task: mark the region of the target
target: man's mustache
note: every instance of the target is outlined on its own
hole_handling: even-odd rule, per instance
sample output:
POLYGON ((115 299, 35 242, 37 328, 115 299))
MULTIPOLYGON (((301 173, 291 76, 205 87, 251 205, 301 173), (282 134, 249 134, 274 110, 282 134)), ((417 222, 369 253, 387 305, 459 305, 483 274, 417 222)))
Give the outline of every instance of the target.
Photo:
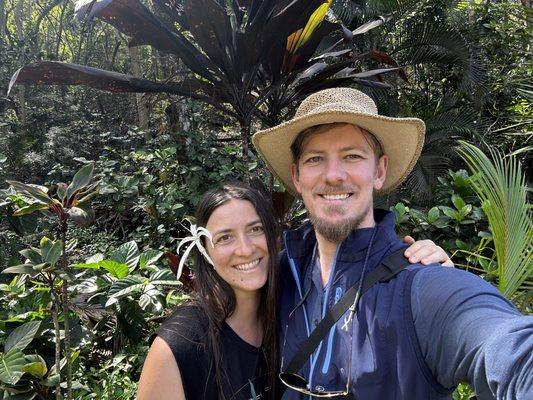
POLYGON ((318 187, 314 189, 313 190, 313 194, 320 195, 328 195, 343 194, 348 193, 357 194, 357 190, 355 187, 348 185, 342 185, 336 186, 326 185, 324 186, 318 187))

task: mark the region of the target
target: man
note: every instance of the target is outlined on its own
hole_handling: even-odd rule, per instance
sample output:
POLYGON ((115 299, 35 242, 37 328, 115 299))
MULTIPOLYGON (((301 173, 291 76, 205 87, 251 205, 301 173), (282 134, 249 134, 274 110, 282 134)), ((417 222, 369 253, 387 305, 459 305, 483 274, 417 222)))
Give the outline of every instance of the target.
MULTIPOLYGON (((414 118, 391 118, 379 115, 373 101, 360 91, 348 88, 326 89, 311 95, 301 104, 292 120, 254 135, 253 143, 270 169, 292 193, 302 196, 311 223, 284 235, 285 251, 281 261, 285 274, 281 290, 280 322, 283 329, 280 345, 282 372, 317 325, 350 288, 356 286, 388 256, 403 247, 393 230, 394 218, 391 213, 373 209, 374 195, 386 193, 399 185, 413 168, 423 146, 424 122, 414 118)), ((366 399, 449 399, 456 385, 463 380, 472 383, 479 399, 533 399, 533 317, 524 317, 488 283, 467 272, 446 268, 425 268, 416 265, 408 267, 387 282, 375 284, 361 296, 354 314, 347 311, 329 330, 299 372, 300 378, 284 382, 288 387, 282 399, 300 399, 316 397, 332 397, 366 399)))

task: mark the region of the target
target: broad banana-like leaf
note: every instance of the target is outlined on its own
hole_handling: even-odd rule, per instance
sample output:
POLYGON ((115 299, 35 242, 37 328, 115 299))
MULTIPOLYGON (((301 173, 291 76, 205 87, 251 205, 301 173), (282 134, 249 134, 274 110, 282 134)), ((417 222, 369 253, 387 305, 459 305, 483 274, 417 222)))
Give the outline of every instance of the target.
POLYGON ((30 321, 14 329, 7 338, 4 345, 6 353, 7 352, 12 349, 24 350, 34 338, 38 331, 41 323, 40 321, 30 321))
POLYGON ((5 353, 0 353, 0 381, 10 385, 15 385, 20 379, 24 373, 22 370, 23 367, 26 363, 24 359, 24 355, 21 350, 17 348, 13 348, 5 353))

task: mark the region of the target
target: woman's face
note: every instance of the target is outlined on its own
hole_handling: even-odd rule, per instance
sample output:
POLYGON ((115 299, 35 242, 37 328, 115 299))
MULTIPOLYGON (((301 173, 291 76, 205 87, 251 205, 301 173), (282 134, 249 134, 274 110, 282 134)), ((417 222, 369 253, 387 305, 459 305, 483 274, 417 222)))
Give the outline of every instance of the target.
POLYGON ((232 199, 216 209, 211 215, 206 226, 207 230, 212 234, 213 246, 208 245, 207 250, 215 265, 216 271, 234 290, 236 294, 257 291, 264 286, 267 280, 269 259, 266 236, 260 219, 254 207, 249 201, 232 199))

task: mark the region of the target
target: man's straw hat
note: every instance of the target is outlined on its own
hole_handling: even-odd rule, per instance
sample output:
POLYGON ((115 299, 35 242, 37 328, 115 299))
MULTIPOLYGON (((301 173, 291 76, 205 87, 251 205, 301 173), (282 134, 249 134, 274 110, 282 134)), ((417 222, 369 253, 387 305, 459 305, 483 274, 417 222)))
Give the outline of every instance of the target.
POLYGON ((253 144, 271 171, 284 185, 292 194, 298 194, 292 182, 290 168, 293 161, 290 147, 299 133, 308 128, 318 125, 333 123, 349 123, 359 126, 374 135, 381 144, 384 152, 389 158, 386 180, 380 194, 388 192, 400 185, 413 168, 420 154, 424 141, 425 125, 422 120, 415 118, 395 118, 379 115, 374 101, 368 96, 362 92, 351 88, 333 88, 316 92, 305 99, 298 108, 294 117, 290 120, 274 127, 257 132, 252 139, 253 144))

